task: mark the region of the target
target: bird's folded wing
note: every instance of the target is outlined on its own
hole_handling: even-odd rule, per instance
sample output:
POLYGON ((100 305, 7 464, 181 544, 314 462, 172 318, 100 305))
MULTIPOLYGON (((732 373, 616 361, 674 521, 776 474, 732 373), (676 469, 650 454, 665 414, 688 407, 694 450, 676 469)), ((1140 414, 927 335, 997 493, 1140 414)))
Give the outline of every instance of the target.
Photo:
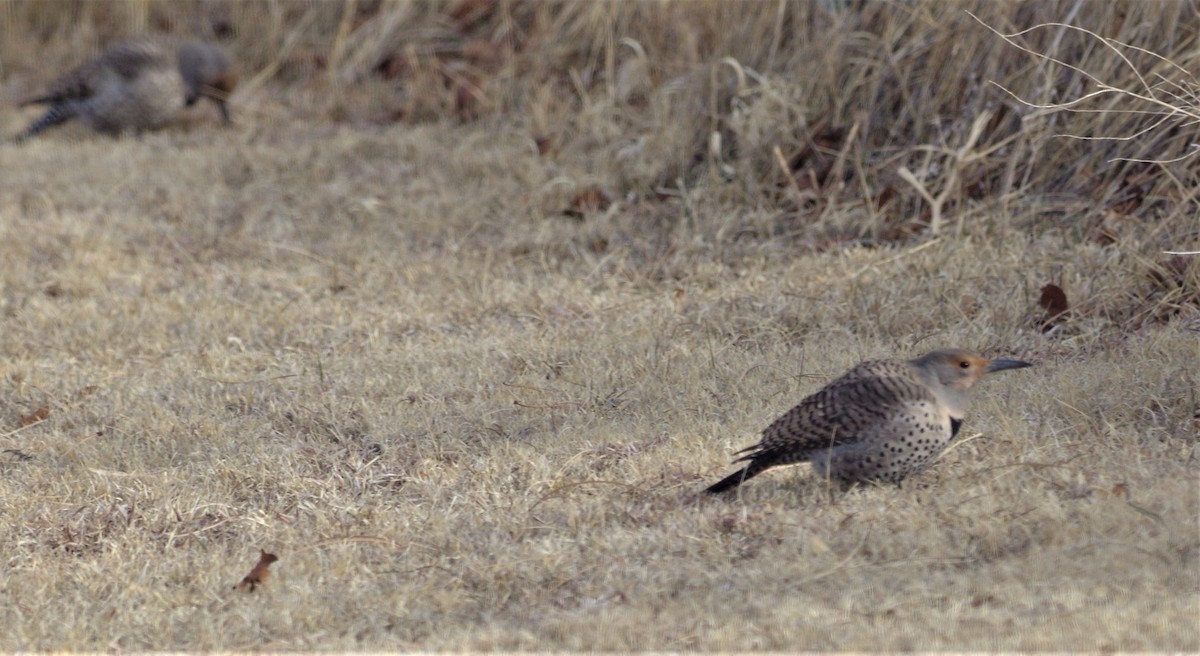
POLYGON ((762 439, 758 444, 743 450, 746 454, 737 460, 777 459, 796 462, 806 459, 814 451, 854 442, 861 434, 882 423, 891 421, 896 412, 911 403, 922 401, 936 402, 932 392, 898 363, 865 363, 853 369, 807 398, 779 418, 764 430, 762 439))

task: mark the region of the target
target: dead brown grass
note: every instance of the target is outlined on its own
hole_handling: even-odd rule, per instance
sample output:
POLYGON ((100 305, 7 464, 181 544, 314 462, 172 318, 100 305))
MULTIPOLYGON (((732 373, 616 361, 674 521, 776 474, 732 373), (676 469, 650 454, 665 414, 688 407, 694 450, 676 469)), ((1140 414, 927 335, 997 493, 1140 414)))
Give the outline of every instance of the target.
MULTIPOLYGON (((116 141, 66 127, 20 147, 0 145, 0 426, 0 543, 4 544, 0 650, 671 650, 1200 650, 1200 486, 1197 482, 1200 258, 1171 258, 1161 250, 1196 250, 1195 163, 1109 164, 1111 157, 1181 153, 1195 132, 1176 127, 1117 144, 1048 139, 1052 132, 1128 134, 1133 116, 1034 114, 984 83, 993 79, 1025 97, 1063 99, 1086 84, 1003 43, 962 10, 1005 32, 1067 18, 1193 67, 1196 33, 1189 3, 878 3, 830 13, 819 3, 359 3, 349 19, 343 4, 192 3, 0 4, 5 101, 98 44, 141 27, 228 34, 250 81, 234 98, 236 127, 224 131, 201 110, 185 126, 116 141), (698 496, 774 416, 856 361, 950 345, 1019 356, 1039 365, 985 384, 959 441, 929 473, 904 486, 827 490, 803 468, 766 473, 731 499, 698 496), (1072 311, 1044 333, 1038 293, 1050 281, 1066 291, 1072 311), (263 550, 280 557, 256 591, 233 590, 263 550), (613 202, 565 215, 575 197, 595 188, 613 202), (940 226, 900 167, 942 201, 940 226), (495 60, 474 61, 465 53, 475 41, 499 45, 495 60), (975 141, 966 137, 983 112, 993 112, 975 141), (959 185, 942 195, 952 165, 959 185)), ((1031 34, 1030 48, 1076 62, 1115 84, 1129 71, 1085 39, 1052 30, 1031 34)), ((27 119, 6 102, 0 120, 8 134, 27 119)))

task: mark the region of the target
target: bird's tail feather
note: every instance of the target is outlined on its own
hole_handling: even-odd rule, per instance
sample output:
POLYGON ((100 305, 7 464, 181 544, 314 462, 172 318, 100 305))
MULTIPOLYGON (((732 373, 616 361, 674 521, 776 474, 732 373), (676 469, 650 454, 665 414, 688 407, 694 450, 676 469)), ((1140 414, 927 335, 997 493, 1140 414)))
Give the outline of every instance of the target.
POLYGON ((70 103, 52 105, 42 116, 31 124, 27 129, 17 136, 15 140, 19 142, 29 138, 48 128, 55 126, 75 117, 77 113, 75 106, 70 103))
POLYGON ((717 494, 736 487, 746 480, 750 479, 762 471, 765 468, 757 466, 753 462, 742 469, 728 476, 705 490, 707 494, 717 494))

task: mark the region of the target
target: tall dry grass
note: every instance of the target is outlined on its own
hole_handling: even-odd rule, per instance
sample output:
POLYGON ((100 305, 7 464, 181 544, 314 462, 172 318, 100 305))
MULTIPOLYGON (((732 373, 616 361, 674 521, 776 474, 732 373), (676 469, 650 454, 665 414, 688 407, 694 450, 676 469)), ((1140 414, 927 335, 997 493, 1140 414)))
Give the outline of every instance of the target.
MULTIPOLYGON (((1147 122, 1131 98, 1105 97, 1086 115, 1036 111, 996 90, 995 84, 1032 103, 1049 104, 1079 98, 1098 80, 1136 91, 1141 79, 1190 82, 1196 63, 1194 8, 1189 2, 925 2, 921 3, 721 2, 509 2, 470 0, 448 3, 369 2, 317 3, 167 2, 78 3, 8 0, 5 10, 8 37, 0 54, 18 85, 31 84, 104 43, 150 28, 226 39, 239 56, 252 90, 268 80, 308 91, 292 108, 310 118, 381 122, 516 114, 527 116, 530 130, 561 148, 605 149, 614 193, 646 193, 684 181, 734 176, 745 199, 793 208, 788 176, 815 178, 822 206, 856 213, 857 224, 882 229, 877 199, 890 188, 900 217, 925 210, 920 194, 894 172, 903 165, 933 192, 961 167, 949 203, 1004 199, 1029 191, 1064 194, 1086 205, 1106 206, 1127 200, 1126 179, 1142 169, 1119 158, 1167 160, 1186 154, 1192 142, 1181 120, 1127 141, 1102 145, 1048 137, 1062 132, 1101 137, 1135 135, 1147 122), (988 30, 1020 32, 1023 47, 1072 63, 1073 71, 1014 47, 988 30), (1067 20, 1102 37, 1149 50, 1109 50, 1091 36, 1050 23, 1067 20), (963 147, 979 117, 987 119, 962 159, 947 153, 963 147), (774 147, 793 168, 780 168, 774 147)), ((1179 195, 1192 170, 1183 165, 1165 170, 1142 196, 1179 195)))
POLYGON ((1197 482, 1200 259, 1161 253, 1196 248, 1196 168, 1187 120, 1159 124, 1128 96, 1104 95, 1092 114, 1031 108, 1084 97, 1098 80, 1140 93, 1142 79, 1186 86, 1197 61, 1194 2, 795 2, 47 2, 0 1, 0 130, 12 134, 28 120, 14 101, 110 41, 147 29, 197 34, 225 43, 243 67, 230 130, 199 108, 185 124, 137 138, 105 139, 68 126, 19 147, 0 144, 0 579, 0 650, 552 649, 827 650, 1199 650, 1200 487, 1197 482), (904 486, 829 490, 802 468, 764 474, 731 499, 698 496, 770 420, 855 361, 953 345, 1035 361, 1038 366, 983 385, 959 441, 928 474, 904 486), (255 592, 234 589, 263 549, 280 556, 255 592), (1067 311, 1042 303, 1050 282, 1065 291, 1067 311), (1088 142, 1056 134, 1137 138, 1088 142), (1097 41, 1099 35, 1164 57, 1097 41))

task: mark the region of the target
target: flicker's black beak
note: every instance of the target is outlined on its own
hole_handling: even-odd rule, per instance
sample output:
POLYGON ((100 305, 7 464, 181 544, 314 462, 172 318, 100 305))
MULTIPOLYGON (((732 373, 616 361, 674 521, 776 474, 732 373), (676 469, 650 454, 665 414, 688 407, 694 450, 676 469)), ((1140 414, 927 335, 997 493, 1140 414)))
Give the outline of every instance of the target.
POLYGON ((206 85, 200 91, 195 94, 188 97, 188 106, 196 102, 201 96, 210 100, 218 107, 223 123, 227 125, 231 124, 231 117, 227 105, 227 99, 230 94, 228 90, 218 86, 206 85))
POLYGON ((227 102, 223 99, 213 98, 212 100, 217 106, 221 115, 223 123, 227 125, 231 124, 231 117, 227 106, 227 102))
POLYGON ((996 359, 989 362, 985 369, 986 373, 991 373, 1011 369, 1015 369, 1033 366, 1032 363, 1018 360, 1000 359, 996 359))

